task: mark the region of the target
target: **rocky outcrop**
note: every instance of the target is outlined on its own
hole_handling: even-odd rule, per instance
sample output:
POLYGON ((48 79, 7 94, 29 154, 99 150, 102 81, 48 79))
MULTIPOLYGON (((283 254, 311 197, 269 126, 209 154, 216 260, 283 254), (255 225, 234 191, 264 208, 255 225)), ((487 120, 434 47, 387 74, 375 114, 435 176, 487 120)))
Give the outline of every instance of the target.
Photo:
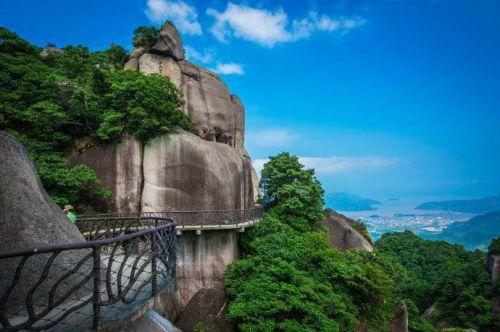
POLYGON ((227 210, 247 208, 253 206, 254 198, 250 160, 231 147, 226 145, 206 141, 181 129, 173 133, 159 137, 146 144, 144 151, 143 171, 144 177, 144 185, 142 195, 142 211, 146 212, 157 211, 166 211, 227 210))
POLYGON ((149 310, 138 319, 129 324, 125 327, 119 330, 121 332, 142 332, 146 331, 151 332, 181 332, 181 330, 174 326, 170 321, 163 317, 154 310, 149 310))
MULTIPOLYGON (((0 244, 0 252, 35 248, 46 245, 69 243, 84 242, 85 240, 75 225, 69 221, 67 217, 46 192, 43 187, 34 165, 30 159, 26 150, 20 142, 12 136, 0 131, 0 233, 2 237, 0 244)), ((21 310, 24 303, 26 294, 39 278, 45 266, 48 256, 44 254, 29 257, 25 265, 25 272, 13 291, 14 296, 8 306, 9 310, 21 310)), ((35 295, 42 297, 44 292, 48 292, 55 279, 66 270, 72 267, 87 253, 83 250, 78 251, 62 252, 55 260, 50 274, 35 295)), ((17 267, 18 259, 1 260, 0 277, 3 286, 7 286, 8 282, 11 281, 17 267)), ((66 289, 62 284, 55 296, 66 289)))
POLYGON ((66 216, 46 192, 43 187, 34 165, 30 159, 26 150, 20 142, 12 136, 0 131, 0 232, 2 236, 0 243, 0 251, 31 248, 49 244, 85 241, 76 226, 70 222, 66 216))
POLYGON ((185 56, 184 55, 184 51, 182 41, 179 35, 178 31, 171 21, 166 21, 161 28, 160 33, 160 38, 155 45, 151 48, 151 52, 157 53, 163 55, 169 56, 177 60, 183 60, 185 56))
POLYGON ((70 165, 82 163, 87 165, 94 169, 103 186, 112 192, 113 196, 109 202, 108 210, 124 213, 135 212, 140 212, 142 187, 143 180, 142 173, 142 166, 143 152, 142 143, 138 140, 132 137, 125 137, 120 142, 107 144, 100 144, 73 151, 69 157, 69 161, 70 165))
POLYGON ((224 292, 215 289, 203 288, 195 294, 186 306, 183 312, 175 323, 182 331, 187 332, 201 331, 212 332, 229 332, 235 330, 230 321, 223 319, 227 310, 227 305, 224 292))
POLYGON ((177 261, 176 274, 177 286, 181 299, 181 303, 184 307, 193 296, 202 288, 210 288, 224 291, 223 275, 228 265, 235 260, 239 258, 238 233, 231 231, 206 231, 198 235, 193 232, 185 232, 178 238, 177 261))
POLYGON ((390 328, 389 331, 392 332, 407 332, 409 331, 408 326, 408 314, 407 307, 404 301, 401 301, 398 305, 394 314, 394 316, 390 324, 390 328))
POLYGON ((182 111, 190 116, 198 127, 198 136, 206 140, 215 141, 229 145, 237 149, 243 148, 244 142, 244 106, 236 95, 231 95, 228 88, 216 74, 187 61, 183 60, 184 56, 183 51, 181 53, 182 43, 177 32, 168 21, 162 28, 160 41, 147 53, 142 49, 134 50, 131 54, 125 68, 139 71, 143 73, 158 73, 167 77, 182 91, 185 101, 182 111))
POLYGON ((341 214, 335 213, 330 213, 322 223, 327 227, 329 235, 329 245, 340 250, 355 249, 373 251, 373 245, 366 239, 352 226, 353 220, 341 214))
MULTIPOLYGON (((485 257, 485 262, 486 266, 491 274, 491 277, 493 286, 494 286, 499 282, 500 274, 500 255, 496 255, 490 254, 485 257)), ((493 311, 498 314, 500 314, 500 295, 496 294, 492 299, 493 311)))

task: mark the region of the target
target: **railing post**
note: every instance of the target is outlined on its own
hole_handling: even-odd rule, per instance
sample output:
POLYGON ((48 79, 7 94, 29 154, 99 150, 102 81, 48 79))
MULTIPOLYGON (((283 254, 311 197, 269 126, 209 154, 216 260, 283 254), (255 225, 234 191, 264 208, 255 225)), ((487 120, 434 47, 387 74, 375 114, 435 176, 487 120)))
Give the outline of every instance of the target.
POLYGON ((100 246, 93 246, 93 275, 94 279, 93 302, 93 329, 96 331, 99 325, 100 313, 100 270, 101 266, 100 257, 100 246))
MULTIPOLYGON (((156 240, 157 242, 157 238, 156 236, 157 232, 155 229, 155 231, 151 233, 151 250, 152 258, 151 262, 152 276, 152 296, 155 297, 157 293, 157 274, 156 276, 157 268, 156 253, 157 245, 156 240)), ((157 221, 155 218, 154 223, 156 229, 157 226, 157 221)))

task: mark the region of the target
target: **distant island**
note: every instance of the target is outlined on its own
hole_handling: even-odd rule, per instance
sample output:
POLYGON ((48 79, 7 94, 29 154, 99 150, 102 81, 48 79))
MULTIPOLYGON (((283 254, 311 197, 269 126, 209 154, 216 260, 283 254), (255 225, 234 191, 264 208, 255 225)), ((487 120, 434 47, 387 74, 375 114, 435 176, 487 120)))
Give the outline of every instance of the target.
POLYGON ((372 206, 374 205, 378 205, 382 203, 372 199, 363 198, 363 197, 346 193, 333 193, 331 194, 326 194, 325 196, 326 206, 331 208, 336 211, 346 211, 350 212, 365 211, 374 211, 378 209, 372 206))
POLYGON ((439 240, 443 240, 452 243, 462 244, 466 249, 472 250, 477 249, 485 250, 492 239, 500 236, 500 211, 496 211, 474 217, 464 222, 456 222, 451 224, 440 233, 432 236, 428 239, 439 240))
POLYGON ((416 209, 425 210, 440 210, 447 211, 468 213, 479 214, 483 214, 491 212, 500 210, 500 195, 496 195, 498 196, 493 196, 479 199, 465 200, 453 200, 437 202, 426 202, 421 204, 416 207, 416 209))

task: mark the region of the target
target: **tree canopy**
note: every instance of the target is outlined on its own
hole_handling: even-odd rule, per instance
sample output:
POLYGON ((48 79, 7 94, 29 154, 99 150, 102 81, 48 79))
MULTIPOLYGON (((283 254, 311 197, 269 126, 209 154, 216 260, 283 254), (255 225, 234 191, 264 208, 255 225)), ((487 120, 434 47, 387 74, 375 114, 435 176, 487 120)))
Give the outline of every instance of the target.
POLYGON ((263 201, 268 208, 263 220, 244 234, 241 242, 244 252, 244 258, 232 263, 226 274, 225 281, 230 299, 228 317, 234 320, 242 331, 271 331, 275 330, 294 331, 353 331, 360 323, 369 323, 373 331, 385 329, 397 299, 392 297, 401 267, 393 259, 367 252, 355 251, 342 252, 329 247, 327 232, 317 223, 322 217, 322 189, 312 170, 305 170, 296 157, 285 152, 269 159, 262 172, 261 185, 263 192, 263 201))
POLYGON ((106 51, 91 51, 83 46, 67 46, 59 50, 53 44, 45 50, 38 48, 7 29, 0 27, 0 129, 17 137, 27 148, 37 168, 45 188, 59 205, 76 204, 109 197, 112 193, 101 188, 94 171, 85 165, 68 166, 66 156, 80 138, 90 138, 97 143, 101 141, 116 141, 125 135, 133 135, 145 141, 153 137, 169 132, 175 125, 194 132, 194 125, 188 116, 179 110, 183 102, 181 93, 167 78, 158 74, 144 75, 138 72, 122 69, 128 53, 121 47, 113 44, 106 51))
POLYGON ((442 241, 427 241, 408 231, 401 233, 384 234, 376 243, 377 249, 386 254, 393 256, 407 271, 410 277, 400 284, 400 293, 409 301, 414 302, 420 313, 432 305, 436 307, 434 321, 444 321, 453 326, 477 329, 481 331, 490 331, 500 328, 500 320, 493 314, 491 298, 495 295, 491 283, 491 278, 484 264, 484 253, 467 251, 461 245, 455 245, 442 241))

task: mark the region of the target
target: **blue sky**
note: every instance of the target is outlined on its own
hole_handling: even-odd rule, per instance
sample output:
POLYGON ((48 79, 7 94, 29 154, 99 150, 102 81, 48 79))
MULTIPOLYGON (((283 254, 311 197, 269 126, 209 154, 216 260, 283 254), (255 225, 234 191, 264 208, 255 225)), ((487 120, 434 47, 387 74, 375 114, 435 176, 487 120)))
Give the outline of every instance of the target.
POLYGON ((130 49, 133 30, 138 25, 159 25, 165 19, 173 20, 181 32, 190 60, 218 72, 234 93, 240 96, 246 107, 246 146, 258 167, 268 156, 287 150, 301 157, 306 166, 315 168, 327 192, 342 191, 374 197, 443 196, 462 196, 475 197, 500 193, 500 0, 336 1, 168 1, 162 0, 122 1, 11 1, 3 0, 0 9, 0 24, 13 30, 33 43, 43 47, 49 41, 61 46, 69 44, 83 44, 93 49, 105 49, 113 42, 130 49))

